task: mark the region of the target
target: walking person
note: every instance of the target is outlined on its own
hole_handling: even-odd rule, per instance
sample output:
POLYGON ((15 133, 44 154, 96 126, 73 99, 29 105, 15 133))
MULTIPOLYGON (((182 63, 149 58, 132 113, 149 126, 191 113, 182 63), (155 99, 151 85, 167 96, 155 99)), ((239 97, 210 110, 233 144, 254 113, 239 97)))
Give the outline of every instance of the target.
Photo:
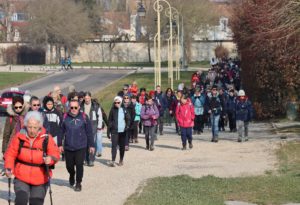
POLYGON ((66 69, 66 63, 65 58, 61 57, 60 62, 61 67, 61 71, 67 70, 66 69))
POLYGON ((164 118, 164 109, 165 107, 163 103, 163 92, 161 90, 161 86, 157 84, 156 89, 154 96, 155 101, 160 114, 158 119, 157 120, 157 125, 155 133, 157 134, 159 130, 159 133, 161 135, 163 135, 164 118))
POLYGON ((229 95, 226 102, 226 111, 228 116, 230 132, 236 132, 236 100, 235 93, 234 89, 230 89, 229 91, 229 95))
POLYGON ((204 115, 205 97, 206 99, 204 92, 203 94, 203 89, 199 88, 201 87, 196 87, 195 92, 196 93, 192 96, 191 100, 194 106, 195 117, 194 128, 194 133, 200 134, 203 133, 204 125, 204 115))
POLYGON ((179 127, 180 125, 182 144, 182 150, 186 150, 186 142, 187 140, 189 144, 189 148, 192 149, 193 148, 192 139, 192 129, 194 125, 194 121, 195 117, 194 107, 192 103, 188 97, 188 95, 183 95, 180 100, 180 102, 177 107, 176 110, 176 116, 178 123, 179 127))
MULTIPOLYGON (((176 101, 176 98, 174 94, 172 89, 168 87, 164 95, 163 96, 164 113, 165 125, 170 126, 171 126, 174 116, 174 114, 176 110, 176 107, 174 110, 172 106, 174 102, 175 101, 176 101)), ((176 104, 178 103, 174 103, 176 104)))
POLYGON ((71 57, 69 55, 68 58, 66 60, 67 65, 67 69, 71 68, 69 69, 72 70, 73 70, 71 57))
POLYGON ((96 146, 96 152, 92 153, 90 153, 89 147, 87 147, 85 160, 87 166, 92 167, 94 166, 95 156, 101 156, 102 154, 102 124, 103 120, 102 113, 99 103, 92 99, 92 96, 90 92, 86 92, 84 97, 84 101, 82 103, 80 107, 82 112, 84 112, 86 116, 87 115, 90 120, 92 126, 92 130, 93 140, 96 146))
POLYGON ((52 166, 59 160, 59 150, 51 135, 47 134, 45 128, 43 128, 43 118, 39 112, 35 111, 30 111, 26 116, 24 120, 24 129, 21 129, 20 132, 16 133, 11 142, 5 154, 5 160, 4 164, 6 176, 10 178, 14 175, 15 176, 14 183, 14 190, 16 195, 15 202, 16 205, 27 205, 28 203, 32 205, 40 205, 44 204, 44 200, 48 187, 49 180, 52 175, 51 170, 45 168, 48 166, 52 166))
POLYGON ((210 115, 211 124, 212 128, 212 138, 211 142, 218 142, 219 129, 218 124, 219 126, 219 121, 222 110, 221 100, 220 99, 218 94, 217 87, 215 84, 212 88, 211 92, 207 94, 206 103, 205 102, 206 106, 205 105, 208 114, 210 115))
POLYGON ((251 102, 245 94, 245 91, 243 90, 239 90, 238 95, 238 97, 236 101, 236 122, 238 130, 238 142, 248 141, 248 129, 249 123, 252 119, 253 115, 253 111, 251 102))
POLYGON ((135 114, 134 121, 132 127, 133 131, 132 140, 134 143, 138 143, 138 128, 141 118, 141 109, 142 107, 140 103, 138 102, 137 101, 137 96, 133 95, 131 99, 133 105, 135 109, 135 114))
POLYGON ((69 183, 72 188, 75 183, 75 172, 76 174, 76 184, 74 190, 77 191, 81 191, 82 187, 81 182, 82 184, 83 172, 84 170, 83 165, 86 153, 86 149, 89 148, 90 153, 94 155, 95 149, 95 144, 94 139, 91 122, 88 117, 85 113, 80 112, 80 106, 78 101, 72 100, 70 103, 70 111, 63 116, 62 128, 63 134, 63 138, 58 138, 58 144, 60 151, 65 153, 66 168, 69 174, 69 183), (64 137, 64 146, 62 143, 64 137), (76 166, 76 172, 74 171, 76 166))
POLYGON ((110 111, 108 121, 107 136, 110 140, 111 138, 112 145, 111 150, 112 156, 112 160, 110 164, 111 167, 115 167, 116 163, 115 163, 117 152, 117 148, 119 147, 120 156, 119 165, 119 166, 123 166, 123 162, 125 153, 126 135, 126 131, 129 127, 131 119, 130 120, 130 115, 124 107, 122 107, 122 99, 120 96, 116 96, 114 99, 113 105, 110 111))
POLYGON ((133 127, 135 116, 135 107, 131 102, 130 96, 127 94, 126 93, 123 97, 123 107, 126 109, 130 116, 130 124, 128 125, 129 129, 126 130, 126 136, 125 151, 129 151, 129 142, 132 143, 133 143, 132 137, 133 133, 133 127))
POLYGON ((12 104, 8 105, 7 109, 8 117, 6 117, 3 133, 2 148, 2 153, 4 154, 12 137, 21 130, 24 126, 24 118, 29 109, 28 105, 24 103, 23 97, 18 96, 14 96, 12 99, 12 104))
POLYGON ((153 100, 151 96, 146 96, 146 101, 145 105, 142 106, 141 113, 141 117, 144 128, 145 133, 146 145, 146 149, 152 151, 154 150, 154 142, 156 137, 155 132, 155 131, 157 124, 157 119, 158 119, 160 114, 158 109, 153 100))

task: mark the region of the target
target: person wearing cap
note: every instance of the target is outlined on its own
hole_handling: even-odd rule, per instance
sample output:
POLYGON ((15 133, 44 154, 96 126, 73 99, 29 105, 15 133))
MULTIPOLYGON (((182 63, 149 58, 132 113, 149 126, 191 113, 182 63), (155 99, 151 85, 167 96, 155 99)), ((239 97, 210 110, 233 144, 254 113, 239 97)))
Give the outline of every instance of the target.
POLYGON ((129 127, 131 119, 130 120, 130 115, 127 111, 122 105, 122 99, 120 96, 116 96, 113 101, 113 105, 109 113, 107 132, 107 136, 110 140, 111 138, 112 146, 111 145, 112 160, 109 166, 115 167, 116 163, 115 162, 117 153, 117 149, 119 146, 120 155, 119 166, 122 166, 123 164, 124 157, 125 153, 126 135, 126 130, 130 128, 129 127))
POLYGON ((235 111, 236 107, 235 108, 236 102, 236 97, 234 89, 230 89, 229 92, 229 94, 226 101, 226 112, 228 116, 230 132, 236 132, 236 115, 235 111))
POLYGON ((206 98, 204 93, 200 86, 197 86, 195 90, 195 94, 192 96, 191 100, 194 106, 195 117, 194 128, 194 133, 200 134, 203 133, 204 125, 204 112, 205 98, 206 98))
POLYGON ((21 130, 24 126, 24 118, 29 109, 28 105, 23 103, 25 102, 24 101, 23 97, 19 96, 14 96, 12 99, 12 104, 7 106, 7 110, 8 116, 6 117, 3 134, 2 147, 2 153, 4 153, 5 152, 12 137, 21 130))
POLYGON ((245 91, 243 90, 239 90, 235 108, 236 108, 236 121, 238 132, 238 142, 248 141, 248 129, 249 123, 252 119, 253 115, 253 110, 251 102, 245 94, 245 91))
POLYGON ((207 97, 205 103, 205 109, 210 116, 211 123, 212 129, 212 137, 211 142, 218 142, 219 128, 218 128, 220 116, 222 112, 222 109, 221 100, 220 100, 216 85, 215 84, 212 88, 211 92, 207 94, 207 97))

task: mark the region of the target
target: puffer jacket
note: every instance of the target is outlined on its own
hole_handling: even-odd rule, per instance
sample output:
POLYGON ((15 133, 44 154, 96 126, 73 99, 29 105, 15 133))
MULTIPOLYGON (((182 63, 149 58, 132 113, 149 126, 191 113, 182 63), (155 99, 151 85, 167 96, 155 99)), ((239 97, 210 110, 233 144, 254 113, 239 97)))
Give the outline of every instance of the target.
POLYGON ((195 95, 197 94, 194 94, 191 99, 192 102, 194 106, 195 115, 202 115, 204 114, 205 98, 206 98, 204 94, 202 94, 198 96, 195 95))
POLYGON ((253 110, 252 105, 248 97, 246 97, 243 99, 242 99, 239 97, 236 102, 236 120, 246 121, 247 122, 252 120, 253 114, 253 110))
POLYGON ((7 148, 11 138, 16 134, 18 130, 16 130, 17 123, 22 123, 18 125, 21 128, 23 128, 23 123, 22 125, 23 120, 29 109, 29 107, 27 104, 23 104, 24 107, 19 116, 15 111, 12 105, 8 105, 7 110, 8 115, 9 115, 6 119, 3 134, 2 149, 2 153, 4 153, 5 152, 7 148), (20 119, 20 120, 17 119, 21 118, 20 119))
POLYGON ((157 119, 159 118, 160 114, 158 109, 156 105, 155 104, 151 105, 146 104, 142 106, 141 113, 141 118, 144 126, 153 126, 157 125, 157 119))
MULTIPOLYGON (((11 142, 5 154, 5 163, 4 167, 7 169, 11 169, 15 177, 20 180, 31 185, 40 185, 44 184, 48 182, 48 177, 43 166, 44 162, 43 155, 43 144, 45 137, 46 131, 43 127, 42 130, 35 139, 33 137, 33 141, 28 137, 24 129, 13 137, 11 142), (19 154, 19 146, 20 140, 24 141, 23 147, 21 148, 19 154), (39 164, 41 166, 35 166, 39 164), (29 164, 34 164, 34 166, 29 164)), ((58 160, 60 156, 60 152, 51 135, 48 135, 48 144, 46 154, 52 158, 50 165, 54 165, 58 160)), ((52 175, 51 169, 49 170, 50 177, 52 175)))
POLYGON ((176 109, 176 116, 179 126, 182 127, 187 128, 192 127, 194 126, 194 122, 195 116, 194 108, 193 104, 189 101, 188 100, 186 104, 179 103, 176 109))
POLYGON ((134 121, 140 121, 141 117, 141 109, 142 107, 140 103, 136 102, 135 106, 134 104, 135 108, 135 116, 134 121))

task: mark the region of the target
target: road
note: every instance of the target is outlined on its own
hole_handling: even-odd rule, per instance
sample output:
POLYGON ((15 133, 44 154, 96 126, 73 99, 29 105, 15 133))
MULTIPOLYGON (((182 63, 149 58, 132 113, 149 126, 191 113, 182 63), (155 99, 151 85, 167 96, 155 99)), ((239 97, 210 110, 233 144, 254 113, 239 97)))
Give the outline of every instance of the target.
MULTIPOLYGON (((52 90, 55 85, 59 85, 61 88, 64 95, 68 94, 68 88, 71 84, 75 86, 76 90, 81 91, 90 91, 94 93, 100 90, 112 82, 133 71, 131 70, 106 70, 84 69, 78 69, 78 70, 66 72, 58 72, 37 80, 19 86, 19 90, 29 90, 32 94, 37 96, 37 97, 41 98, 48 94, 52 90)), ((0 138, 2 138, 2 131, 4 122, 4 118, 0 116, 0 138)))

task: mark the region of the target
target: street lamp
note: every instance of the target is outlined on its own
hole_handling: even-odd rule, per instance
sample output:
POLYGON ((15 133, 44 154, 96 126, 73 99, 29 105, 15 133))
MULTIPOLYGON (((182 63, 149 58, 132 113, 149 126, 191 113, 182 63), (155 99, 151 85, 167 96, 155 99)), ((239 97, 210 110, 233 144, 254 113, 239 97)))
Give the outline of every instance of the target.
POLYGON ((146 15, 146 10, 144 6, 143 5, 142 1, 141 0, 138 4, 137 15, 136 27, 137 29, 136 28, 137 33, 136 31, 137 40, 139 40, 141 36, 141 18, 144 18, 146 15))
POLYGON ((145 17, 146 15, 146 10, 144 6, 143 5, 142 0, 139 4, 139 8, 137 10, 137 15, 140 17, 145 17))

